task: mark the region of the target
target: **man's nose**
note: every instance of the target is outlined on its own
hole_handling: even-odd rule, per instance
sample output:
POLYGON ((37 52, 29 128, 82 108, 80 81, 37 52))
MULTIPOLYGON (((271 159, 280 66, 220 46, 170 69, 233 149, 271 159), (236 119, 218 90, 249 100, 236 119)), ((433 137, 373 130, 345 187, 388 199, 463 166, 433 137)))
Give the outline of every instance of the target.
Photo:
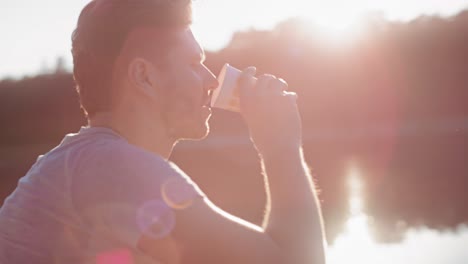
POLYGON ((219 82, 216 76, 208 69, 207 68, 206 85, 206 86, 208 90, 212 90, 216 89, 219 85, 219 82))

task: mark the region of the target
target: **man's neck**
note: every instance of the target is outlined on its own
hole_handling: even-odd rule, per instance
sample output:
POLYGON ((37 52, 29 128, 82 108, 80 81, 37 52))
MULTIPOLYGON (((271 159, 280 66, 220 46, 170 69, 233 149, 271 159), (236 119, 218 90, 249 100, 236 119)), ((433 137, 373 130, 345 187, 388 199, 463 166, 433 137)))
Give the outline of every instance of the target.
POLYGON ((137 146, 160 156, 167 160, 171 154, 173 147, 177 140, 172 139, 168 136, 163 126, 152 120, 145 120, 144 115, 141 115, 137 118, 131 116, 121 115, 109 112, 104 112, 102 113, 98 113, 92 118, 90 118, 88 122, 90 127, 106 127, 111 129, 127 140, 131 144, 137 146))

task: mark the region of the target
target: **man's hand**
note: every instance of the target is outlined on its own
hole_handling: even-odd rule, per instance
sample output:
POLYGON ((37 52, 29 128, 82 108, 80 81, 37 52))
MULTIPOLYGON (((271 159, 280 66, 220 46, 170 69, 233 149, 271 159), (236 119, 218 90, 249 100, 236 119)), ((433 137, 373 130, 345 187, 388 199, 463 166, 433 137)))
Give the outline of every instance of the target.
POLYGON ((262 75, 256 81, 254 77, 256 71, 254 67, 249 67, 243 71, 238 81, 240 92, 240 103, 241 113, 249 127, 251 138, 260 154, 281 152, 285 149, 298 148, 301 146, 302 137, 301 126, 301 120, 296 103, 297 95, 292 92, 287 92, 288 85, 284 80, 279 79, 272 75, 262 75))
POLYGON ((295 94, 287 92, 287 83, 270 75, 261 75, 256 82, 254 76, 256 68, 246 68, 239 79, 240 99, 240 110, 248 125, 252 139, 262 157, 263 168, 266 182, 265 186, 269 202, 262 227, 256 226, 221 210, 206 198, 197 200, 188 208, 176 211, 176 226, 168 239, 156 240, 143 235, 139 241, 139 248, 157 260, 162 259, 172 264, 199 263, 242 263, 247 264, 259 263, 284 264, 289 263, 306 264, 325 264, 324 240, 320 208, 314 190, 313 182, 303 158, 301 147, 301 122, 297 107, 295 94))

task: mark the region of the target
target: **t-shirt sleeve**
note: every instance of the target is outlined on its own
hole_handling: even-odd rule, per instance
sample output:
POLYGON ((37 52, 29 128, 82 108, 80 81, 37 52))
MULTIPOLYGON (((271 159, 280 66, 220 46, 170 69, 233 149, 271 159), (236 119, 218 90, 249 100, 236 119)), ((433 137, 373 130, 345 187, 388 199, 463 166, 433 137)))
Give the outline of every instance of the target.
POLYGON ((173 164, 156 155, 135 147, 134 146, 103 146, 95 151, 90 151, 77 159, 76 166, 72 174, 71 190, 73 204, 87 226, 91 228, 93 233, 108 237, 118 241, 125 245, 136 247, 139 239, 143 234, 158 239, 169 235, 175 226, 175 217, 174 210, 182 210, 190 206, 194 199, 201 198, 205 196, 183 171, 173 164))

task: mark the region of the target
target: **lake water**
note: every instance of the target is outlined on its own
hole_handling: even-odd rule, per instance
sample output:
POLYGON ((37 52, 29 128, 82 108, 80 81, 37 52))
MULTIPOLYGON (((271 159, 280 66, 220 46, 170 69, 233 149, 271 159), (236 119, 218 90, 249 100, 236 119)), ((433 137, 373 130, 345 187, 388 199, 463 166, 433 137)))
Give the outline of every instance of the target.
POLYGON ((418 228, 408 229, 401 241, 397 243, 387 244, 376 243, 372 238, 370 228, 370 223, 368 217, 362 211, 364 199, 361 195, 363 184, 360 180, 358 169, 351 169, 349 175, 349 185, 351 196, 349 200, 350 216, 347 222, 345 231, 339 235, 332 245, 327 249, 327 254, 328 264, 347 264, 351 263, 368 264, 402 264, 406 263, 411 264, 468 264, 468 225, 460 225, 455 231, 439 231, 426 228, 418 228))

